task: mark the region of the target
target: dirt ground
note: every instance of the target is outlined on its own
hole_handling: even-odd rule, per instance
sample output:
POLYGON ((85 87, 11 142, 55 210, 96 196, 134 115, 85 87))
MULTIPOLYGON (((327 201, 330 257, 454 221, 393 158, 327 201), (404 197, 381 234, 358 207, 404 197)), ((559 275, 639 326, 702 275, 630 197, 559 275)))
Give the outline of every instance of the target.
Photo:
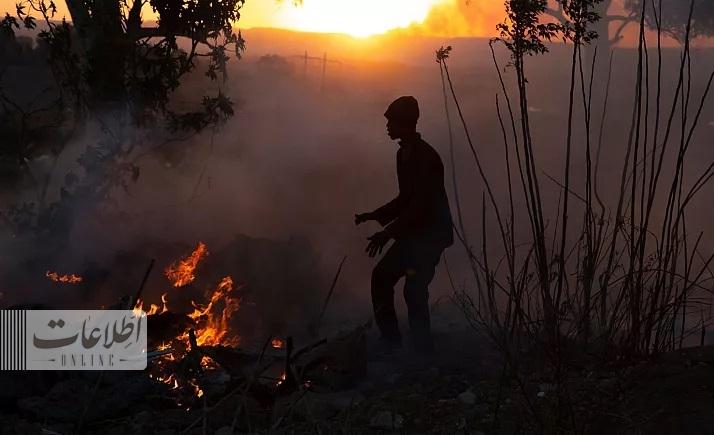
MULTIPOLYGON (((71 378, 55 376, 49 373, 3 375, 0 420, 1 434, 104 434, 245 434, 525 434, 530 433, 637 434, 714 434, 714 347, 692 348, 637 363, 606 367, 592 363, 574 365, 563 385, 563 393, 569 400, 558 399, 554 386, 535 372, 523 377, 521 383, 503 376, 501 359, 484 338, 464 325, 441 326, 435 333, 437 351, 433 358, 421 358, 406 348, 390 354, 375 350, 376 332, 369 329, 366 334, 367 370, 364 375, 334 388, 316 384, 264 400, 257 395, 230 394, 233 388, 206 389, 205 402, 178 405, 164 384, 157 383, 141 372, 116 377, 106 376, 100 382, 93 373, 71 378), (86 397, 93 397, 88 407, 86 397)), ((522 373, 538 366, 537 361, 522 360, 522 373)))

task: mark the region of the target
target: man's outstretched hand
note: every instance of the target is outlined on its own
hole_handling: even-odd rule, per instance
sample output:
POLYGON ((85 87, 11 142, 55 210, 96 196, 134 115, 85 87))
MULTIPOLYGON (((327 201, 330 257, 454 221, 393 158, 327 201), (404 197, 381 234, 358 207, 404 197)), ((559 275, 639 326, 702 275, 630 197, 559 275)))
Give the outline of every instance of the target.
POLYGON ((372 214, 370 213, 362 213, 360 214, 355 214, 355 225, 359 225, 363 223, 368 221, 373 220, 372 214))
POLYGON ((391 238, 385 231, 381 231, 376 233, 367 239, 370 241, 365 251, 368 253, 369 257, 374 257, 382 252, 384 246, 388 243, 391 238))

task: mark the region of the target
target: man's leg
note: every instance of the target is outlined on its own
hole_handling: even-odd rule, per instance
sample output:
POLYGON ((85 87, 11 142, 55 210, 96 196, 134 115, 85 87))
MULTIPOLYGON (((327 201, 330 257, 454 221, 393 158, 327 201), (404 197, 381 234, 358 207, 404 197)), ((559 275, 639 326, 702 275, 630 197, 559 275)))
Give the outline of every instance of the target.
POLYGON ((430 317, 428 301, 429 296, 428 287, 434 276, 436 267, 441 255, 441 250, 427 250, 423 252, 419 249, 415 249, 406 268, 405 274, 406 278, 404 289, 404 296, 408 309, 410 332, 413 343, 417 351, 426 352, 432 352, 433 346, 430 324, 430 317))
POLYGON ((398 240, 389 249, 373 270, 371 282, 371 290, 375 319, 378 326, 384 339, 395 342, 401 342, 401 335, 399 331, 397 318, 394 306, 394 286, 404 274, 404 265, 402 247, 398 240))

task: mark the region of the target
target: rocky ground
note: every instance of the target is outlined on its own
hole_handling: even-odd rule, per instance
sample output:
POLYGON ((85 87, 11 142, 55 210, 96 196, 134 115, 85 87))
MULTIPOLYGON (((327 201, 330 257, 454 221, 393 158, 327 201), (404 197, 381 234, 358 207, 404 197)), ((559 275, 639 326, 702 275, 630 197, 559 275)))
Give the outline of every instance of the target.
MULTIPOLYGON (((536 374, 537 361, 522 360, 525 374, 531 365, 535 371, 518 381, 504 378, 499 357, 478 334, 462 326, 441 329, 436 335, 437 353, 432 359, 422 359, 407 349, 388 354, 373 351, 374 331, 367 331, 363 343, 367 348, 366 371, 356 378, 352 372, 326 374, 296 387, 282 388, 264 380, 250 387, 225 375, 203 381, 205 394, 201 398, 181 396, 168 385, 152 380, 143 372, 59 374, 47 373, 2 374, 0 433, 4 434, 172 434, 176 433, 225 435, 233 433, 248 434, 442 434, 599 433, 714 434, 714 347, 687 349, 635 364, 603 365, 588 362, 574 364, 558 395, 556 387, 536 374)), ((359 366, 363 353, 347 351, 347 359, 359 366)))

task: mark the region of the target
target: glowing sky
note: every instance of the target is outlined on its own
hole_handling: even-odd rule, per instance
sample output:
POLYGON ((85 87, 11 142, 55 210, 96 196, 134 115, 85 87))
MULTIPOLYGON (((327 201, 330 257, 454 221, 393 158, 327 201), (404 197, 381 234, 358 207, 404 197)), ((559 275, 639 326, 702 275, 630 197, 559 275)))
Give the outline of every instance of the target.
MULTIPOLYGON (((398 28, 406 28, 419 34, 442 37, 473 36, 488 37, 496 36, 496 25, 504 19, 503 0, 305 0, 297 7, 294 0, 246 0, 237 27, 243 29, 261 27, 316 32, 344 33, 359 37, 377 34, 398 28)), ((636 25, 626 31, 621 46, 635 46, 637 34, 636 25)), ((16 0, 0 0, 0 14, 7 12, 14 14, 16 0)), ((59 12, 54 19, 69 18, 64 0, 56 0, 59 12)), ((147 4, 142 12, 144 20, 150 21, 156 18, 147 4)), ((622 14, 621 3, 615 2, 609 13, 622 14)), ((706 45, 714 44, 714 40, 708 39, 706 45)))
MULTIPOLYGON (((238 26, 243 28, 260 27, 273 27, 307 31, 323 32, 346 33, 356 36, 366 36, 384 32, 391 29, 422 22, 427 16, 434 5, 448 3, 455 0, 303 0, 301 6, 295 6, 291 0, 247 0, 242 10, 242 16, 238 26)), ((14 6, 17 0, 0 0, 0 12, 14 12, 14 6)), ((60 0, 56 2, 58 7, 58 19, 68 15, 64 1, 60 0)), ((143 13, 144 19, 153 19, 152 14, 147 6, 143 13)))
POLYGON ((284 4, 279 7, 274 17, 274 24, 280 27, 323 32, 337 32, 346 33, 357 36, 366 36, 387 31, 394 28, 407 26, 413 23, 422 22, 427 16, 431 7, 442 0, 304 0, 302 7, 294 7, 284 4))

